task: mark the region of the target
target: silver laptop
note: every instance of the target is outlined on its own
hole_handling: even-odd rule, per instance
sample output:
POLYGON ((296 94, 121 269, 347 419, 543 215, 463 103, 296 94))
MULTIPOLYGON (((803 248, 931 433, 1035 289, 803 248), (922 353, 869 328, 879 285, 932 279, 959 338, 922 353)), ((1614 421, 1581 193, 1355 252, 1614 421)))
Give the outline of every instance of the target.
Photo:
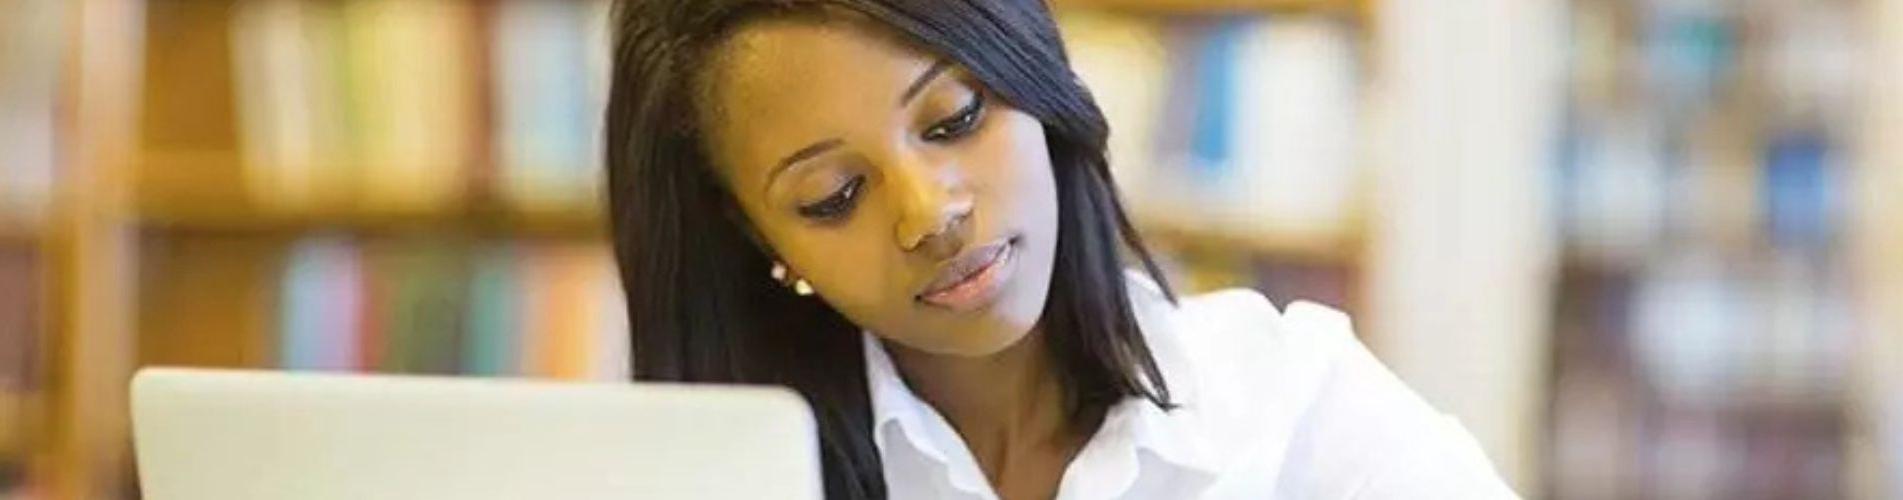
POLYGON ((570 383, 385 376, 293 374, 274 372, 147 368, 135 375, 132 389, 135 451, 143 497, 154 500, 383 499, 597 499, 604 498, 715 499, 816 499, 823 496, 814 423, 807 405, 796 394, 784 389, 643 384, 570 383))

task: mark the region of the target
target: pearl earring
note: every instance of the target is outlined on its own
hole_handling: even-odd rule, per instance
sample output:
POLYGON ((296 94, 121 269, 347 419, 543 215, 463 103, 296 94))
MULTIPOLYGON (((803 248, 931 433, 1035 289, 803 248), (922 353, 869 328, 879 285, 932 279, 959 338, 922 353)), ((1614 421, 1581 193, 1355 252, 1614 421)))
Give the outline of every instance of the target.
POLYGON ((814 290, 807 281, 803 279, 795 280, 794 289, 796 294, 802 296, 809 296, 813 294, 814 290))
MULTIPOLYGON (((796 279, 790 284, 797 295, 804 296, 808 296, 813 295, 814 291, 810 284, 804 279, 796 279)), ((774 280, 783 284, 786 284, 789 272, 784 264, 776 262, 771 269, 770 273, 774 280)))

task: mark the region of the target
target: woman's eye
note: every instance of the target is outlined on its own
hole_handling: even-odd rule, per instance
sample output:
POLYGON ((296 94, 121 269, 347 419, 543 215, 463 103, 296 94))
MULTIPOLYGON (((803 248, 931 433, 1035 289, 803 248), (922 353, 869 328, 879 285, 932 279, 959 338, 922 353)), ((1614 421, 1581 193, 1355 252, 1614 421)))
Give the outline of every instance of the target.
POLYGON ((975 93, 970 103, 965 106, 953 115, 935 124, 924 133, 923 139, 933 142, 943 142, 956 139, 966 135, 976 128, 984 110, 985 99, 983 93, 975 93))
POLYGON ((822 220, 836 220, 848 215, 856 205, 860 193, 866 178, 862 175, 854 177, 826 198, 814 203, 799 206, 797 210, 800 215, 809 219, 822 220))

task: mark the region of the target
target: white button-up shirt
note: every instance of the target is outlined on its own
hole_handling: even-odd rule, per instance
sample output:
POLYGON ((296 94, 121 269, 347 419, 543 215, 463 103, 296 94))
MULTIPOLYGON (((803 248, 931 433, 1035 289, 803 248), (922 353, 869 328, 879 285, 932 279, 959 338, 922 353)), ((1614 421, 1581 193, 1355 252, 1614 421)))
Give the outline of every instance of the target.
MULTIPOLYGON (((1347 315, 1317 304, 1297 302, 1280 311, 1254 290, 1230 290, 1185 298, 1173 307, 1149 278, 1128 272, 1129 289, 1137 319, 1178 408, 1166 411, 1141 398, 1131 397, 1111 407, 1091 439, 1067 467, 1057 493, 1058 500, 1109 499, 1328 499, 1351 498, 1465 499, 1514 498, 1468 432, 1457 421, 1431 408, 1376 360, 1354 336, 1347 315)), ((881 455, 889 497, 895 499, 997 499, 964 441, 938 412, 908 390, 877 338, 863 333, 875 443, 881 455)))

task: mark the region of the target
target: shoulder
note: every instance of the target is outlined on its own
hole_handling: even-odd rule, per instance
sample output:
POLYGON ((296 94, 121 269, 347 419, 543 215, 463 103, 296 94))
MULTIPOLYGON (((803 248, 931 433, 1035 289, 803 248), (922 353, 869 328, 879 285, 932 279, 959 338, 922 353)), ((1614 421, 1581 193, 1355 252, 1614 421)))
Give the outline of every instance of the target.
MULTIPOLYGON (((1271 422, 1291 430, 1312 416, 1317 403, 1327 400, 1336 380, 1362 372, 1387 370, 1371 357, 1355 335, 1352 319, 1342 311, 1316 303, 1298 301, 1279 308, 1255 289, 1228 289, 1184 297, 1172 311, 1174 327, 1159 333, 1173 338, 1156 339, 1157 343, 1174 344, 1184 363, 1194 367, 1199 404, 1209 411, 1258 422, 1271 422)), ((1394 397, 1394 394, 1363 393, 1375 397, 1394 397)))
POLYGON ((1305 498, 1397 498, 1402 497, 1475 498, 1512 497, 1469 433, 1452 418, 1436 410, 1388 370, 1358 339, 1350 315, 1322 304, 1298 300, 1280 308, 1254 289, 1229 289, 1182 298, 1174 307, 1163 301, 1150 314, 1167 317, 1155 331, 1145 331, 1162 356, 1173 357, 1164 373, 1174 391, 1179 385, 1193 385, 1194 399, 1184 406, 1199 425, 1213 433, 1209 446, 1238 472, 1261 478, 1281 496, 1305 498))
POLYGON ((1361 346, 1354 334, 1351 318, 1341 311, 1313 302, 1297 301, 1280 310, 1257 290, 1243 288, 1234 288, 1181 297, 1175 304, 1170 304, 1157 284, 1141 273, 1133 271, 1127 274, 1131 296, 1141 322, 1148 326, 1157 322, 1156 328, 1146 328, 1146 335, 1167 337, 1155 339, 1163 343, 1176 343, 1197 352, 1229 353, 1240 356, 1279 355, 1297 355, 1309 358, 1330 358, 1361 346))
MULTIPOLYGON (((1161 363, 1167 365, 1166 375, 1185 379, 1181 385, 1193 383, 1198 399, 1214 398, 1199 404, 1225 406, 1244 400, 1258 404, 1255 411, 1296 411, 1312 402, 1323 382, 1344 360, 1358 365, 1354 352, 1367 352, 1356 338, 1350 316, 1340 311, 1317 303, 1298 301, 1280 309, 1257 290, 1234 288, 1181 297, 1174 305, 1167 301, 1152 280, 1132 272, 1132 298, 1145 334, 1161 363)), ((1348 366, 1352 370, 1369 368, 1364 366, 1348 366)))

